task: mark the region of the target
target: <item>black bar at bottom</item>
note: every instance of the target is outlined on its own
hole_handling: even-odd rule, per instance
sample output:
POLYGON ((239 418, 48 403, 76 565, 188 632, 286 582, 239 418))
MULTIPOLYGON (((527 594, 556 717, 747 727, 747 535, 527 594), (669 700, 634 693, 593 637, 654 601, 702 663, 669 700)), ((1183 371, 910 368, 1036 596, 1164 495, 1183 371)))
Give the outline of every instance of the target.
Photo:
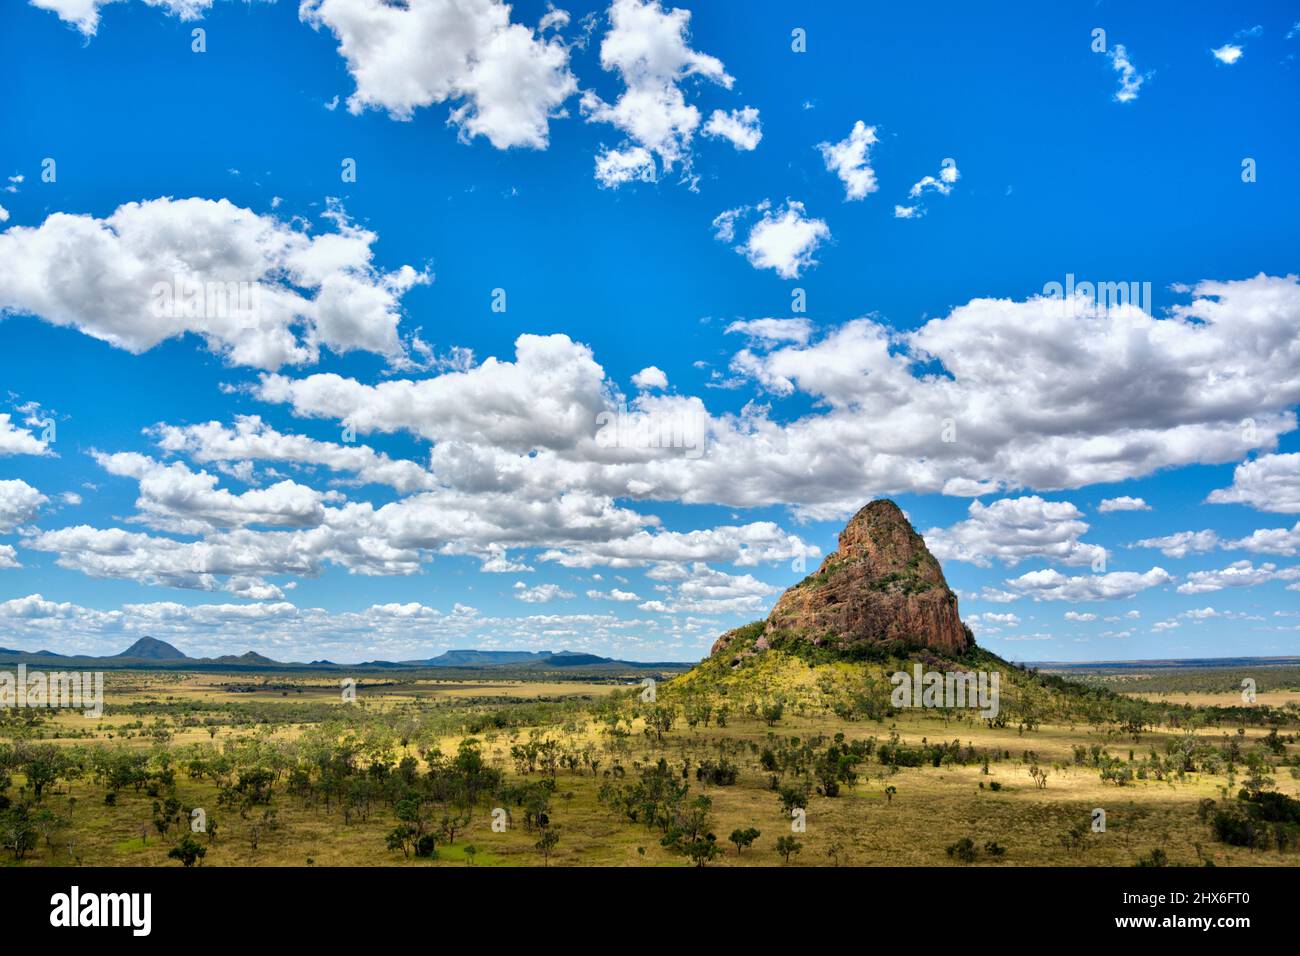
POLYGON ((466 868, 195 869, 0 868, 0 903, 9 936, 102 936, 132 945, 153 940, 185 944, 219 935, 236 940, 246 928, 257 940, 338 943, 351 939, 372 943, 396 923, 412 919, 427 930, 437 923, 462 926, 484 940, 517 938, 533 920, 577 931, 589 921, 675 935, 688 926, 724 928, 729 943, 752 937, 760 942, 781 923, 791 928, 844 918, 882 930, 933 927, 1063 927, 1076 937, 1197 933, 1230 944, 1238 935, 1293 926, 1295 870, 1287 868, 1182 869, 958 868, 926 869, 787 868, 707 869, 466 868), (86 922, 117 922, 108 926, 85 926, 86 922))

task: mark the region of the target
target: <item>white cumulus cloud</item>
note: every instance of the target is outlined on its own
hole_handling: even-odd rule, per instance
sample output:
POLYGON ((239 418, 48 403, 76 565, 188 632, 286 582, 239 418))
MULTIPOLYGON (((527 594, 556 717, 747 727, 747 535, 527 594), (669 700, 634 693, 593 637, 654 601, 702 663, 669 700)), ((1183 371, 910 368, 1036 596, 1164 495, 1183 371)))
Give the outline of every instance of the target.
POLYGON ((1123 496, 1108 498, 1101 501, 1097 510, 1102 513, 1133 511, 1148 511, 1152 509, 1141 497, 1123 496))
POLYGON ((715 109, 701 131, 706 136, 727 139, 739 151, 752 151, 757 148, 762 136, 758 110, 752 107, 745 107, 738 110, 725 111, 720 109, 715 109))
MULTIPOLYGON (((746 239, 735 250, 744 255, 756 269, 771 269, 784 279, 798 278, 802 272, 816 264, 814 254, 821 244, 830 238, 830 230, 825 221, 807 216, 803 202, 788 200, 784 204, 773 208, 770 202, 762 202, 755 210, 762 215, 750 228, 746 239)), ((723 212, 713 220, 717 238, 723 241, 732 241, 737 220, 746 214, 744 209, 723 212)))
POLYGON ((1111 600, 1130 598, 1143 591, 1170 583, 1174 578, 1161 567, 1154 567, 1145 573, 1131 572, 1116 572, 1067 576, 1051 568, 1027 573, 1005 583, 1012 589, 1036 600, 1061 600, 1073 602, 1111 600))
MULTIPOLYGON (((665 172, 691 161, 691 144, 702 120, 698 107, 687 102, 682 83, 694 76, 730 89, 734 82, 718 58, 695 50, 690 44, 690 12, 681 8, 666 9, 656 0, 613 0, 608 10, 609 26, 599 49, 602 69, 617 74, 625 88, 612 104, 590 89, 583 90, 580 107, 587 121, 612 125, 627 137, 622 145, 603 152, 597 161, 597 177, 605 186, 615 186, 634 178, 655 179, 652 153, 665 172)), ((757 134, 757 111, 749 121, 743 109, 739 121, 722 120, 730 132, 740 134, 743 142, 757 134), (737 128, 741 123, 753 131, 744 134, 737 128)), ((722 126, 714 124, 714 133, 721 133, 722 126)))
POLYGON ((667 375, 656 366, 649 366, 636 373, 632 378, 632 382, 640 390, 660 389, 666 389, 668 385, 667 375))
POLYGON ((21 480, 0 480, 0 533, 8 533, 33 519, 42 505, 48 503, 49 498, 37 489, 21 480))
POLYGON ((1119 87, 1113 96, 1114 101, 1121 103, 1128 103, 1136 100, 1142 85, 1154 75, 1154 71, 1139 73, 1129 56, 1126 47, 1122 44, 1114 44, 1106 54, 1114 71, 1119 74, 1119 87))
POLYGON ((834 143, 824 142, 817 145, 827 170, 835 173, 845 185, 846 201, 861 200, 878 189, 876 175, 870 164, 869 150, 878 140, 875 126, 868 127, 860 119, 854 125, 847 138, 834 143))
POLYGON ((12 227, 0 234, 0 315, 28 314, 58 326, 70 327, 122 349, 139 354, 168 339, 193 334, 230 363, 268 369, 317 361, 322 344, 338 353, 364 349, 400 362, 404 353, 398 334, 401 295, 429 277, 407 265, 387 273, 373 265, 374 233, 350 223, 336 206, 327 213, 336 228, 313 236, 299 226, 219 200, 164 198, 119 206, 108 218, 54 212, 39 227, 12 227))
POLYGON ((1242 463, 1235 468, 1232 485, 1227 488, 1213 490, 1206 499, 1209 503, 1246 505, 1260 511, 1293 514, 1300 513, 1300 453, 1268 454, 1242 463))
POLYGON ((514 584, 514 595, 518 600, 528 603, 548 603, 554 600, 574 598, 574 594, 565 590, 558 585, 550 583, 542 584, 530 587, 520 580, 514 584))
POLYGON ((467 141, 481 135, 497 148, 525 147, 544 150, 549 142, 549 121, 562 113, 563 102, 577 91, 577 82, 569 68, 569 50, 558 37, 543 38, 536 30, 511 20, 511 7, 500 0, 412 0, 399 4, 377 0, 303 0, 298 8, 301 20, 314 28, 332 32, 357 88, 346 102, 354 115, 370 108, 383 109, 396 119, 409 120, 417 109, 441 103, 452 104, 448 119, 467 141))
POLYGON ((947 528, 931 528, 923 534, 932 553, 941 561, 958 560, 988 568, 995 559, 1010 567, 1033 557, 1069 565, 1087 565, 1105 557, 1105 548, 1078 540, 1089 528, 1078 508, 1070 502, 1045 500, 1037 495, 997 500, 988 505, 973 500, 968 509, 970 517, 947 528))
POLYGON ((1212 56, 1220 63, 1228 65, 1232 65, 1238 62, 1242 57, 1244 53, 1243 47, 1237 44, 1227 43, 1219 47, 1211 50, 1212 56))

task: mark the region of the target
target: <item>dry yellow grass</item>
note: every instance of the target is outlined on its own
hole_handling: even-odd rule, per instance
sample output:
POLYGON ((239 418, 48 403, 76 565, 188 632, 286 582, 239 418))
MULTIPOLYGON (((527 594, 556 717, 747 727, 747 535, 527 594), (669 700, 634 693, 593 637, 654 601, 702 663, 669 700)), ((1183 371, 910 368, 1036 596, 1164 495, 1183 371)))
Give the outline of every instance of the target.
MULTIPOLYGON (((1228 779, 1197 773, 1175 783, 1143 779, 1122 787, 1102 782, 1096 769, 1072 765, 1074 747, 1102 744, 1122 759, 1131 748, 1139 759, 1183 732, 1166 729, 1141 734, 1138 742, 1078 725, 1045 724, 1030 733, 914 711, 886 721, 841 721, 813 707, 790 707, 776 728, 734 711, 728 726, 674 727, 661 747, 654 744, 638 718, 629 737, 613 740, 590 714, 565 727, 558 722, 478 733, 487 761, 518 781, 509 748, 534 733, 554 738, 572 752, 586 746, 601 751, 604 770, 617 761, 629 771, 665 756, 674 766, 716 755, 719 742, 765 745, 771 735, 806 738, 843 733, 849 739, 900 737, 905 744, 954 740, 1011 757, 992 762, 986 775, 978 765, 913 768, 893 771, 873 760, 859 767, 860 779, 836 798, 812 797, 794 866, 830 865, 832 846, 839 864, 907 866, 956 865, 944 849, 964 837, 1005 847, 1005 856, 979 859, 989 865, 1129 865, 1158 847, 1176 864, 1195 864, 1209 858, 1219 865, 1296 865, 1300 854, 1257 853, 1216 843, 1195 814, 1199 800, 1222 798, 1228 779), (1087 833, 1084 851, 1068 851, 1059 838, 1073 825, 1090 822, 1094 807, 1106 810, 1106 833, 1087 833), (1037 788, 1021 755, 1049 770, 1046 788, 1037 788)), ((394 823, 387 808, 376 808, 368 820, 350 822, 281 793, 275 800, 280 827, 263 834, 255 851, 248 838, 259 817, 215 810, 216 788, 180 775, 176 792, 186 806, 204 806, 218 825, 218 839, 210 845, 205 865, 467 865, 464 847, 477 847, 476 865, 541 865, 543 861, 517 810, 507 832, 493 833, 487 807, 477 807, 468 826, 435 862, 410 860, 385 848, 384 836, 394 823)), ((47 805, 71 816, 72 824, 57 844, 34 852, 27 865, 176 865, 165 856, 177 834, 162 839, 150 827, 153 797, 124 790, 115 806, 104 805, 104 791, 82 779, 47 795, 47 805)), ((550 816, 561 834, 550 865, 687 865, 659 845, 659 833, 615 815, 596 798, 604 776, 560 770, 550 816)), ((690 776, 691 794, 706 793, 713 801, 714 828, 725 848, 717 865, 772 865, 782 862, 774 850, 776 837, 791 833, 791 822, 752 756, 746 756, 736 786, 703 786, 690 776), (725 840, 733 829, 753 826, 763 833, 753 848, 741 854, 725 840)), ((333 679, 298 680, 290 691, 278 686, 234 692, 232 687, 254 683, 213 674, 155 675, 115 675, 109 689, 111 703, 258 701, 269 706, 285 700, 331 701, 339 695, 333 679)), ((382 714, 415 701, 524 701, 545 698, 598 699, 620 688, 608 682, 425 681, 363 683, 360 692, 365 708, 382 714)), ((745 688, 813 700, 826 683, 853 678, 855 665, 809 666, 775 657, 744 676, 745 688)), ((152 719, 118 714, 97 724, 94 740, 133 747, 155 746, 136 723, 149 728, 152 719)), ((236 740, 254 731, 222 726, 213 737, 203 728, 173 728, 169 746, 236 740)), ((664 687, 668 700, 706 688, 694 672, 664 687)), ((85 718, 62 713, 46 731, 85 731, 85 718)), ((303 726, 287 723, 258 729, 263 736, 293 740, 303 726)), ((1277 789, 1296 796, 1300 781, 1279 771, 1277 789)), ((444 753, 453 753, 464 735, 448 733, 437 741, 444 753)), ((1247 747, 1265 732, 1248 727, 1241 740, 1247 747)), ((1222 737, 1236 728, 1199 730, 1205 736, 1222 737)), ((398 748, 395 758, 415 750, 398 748)))

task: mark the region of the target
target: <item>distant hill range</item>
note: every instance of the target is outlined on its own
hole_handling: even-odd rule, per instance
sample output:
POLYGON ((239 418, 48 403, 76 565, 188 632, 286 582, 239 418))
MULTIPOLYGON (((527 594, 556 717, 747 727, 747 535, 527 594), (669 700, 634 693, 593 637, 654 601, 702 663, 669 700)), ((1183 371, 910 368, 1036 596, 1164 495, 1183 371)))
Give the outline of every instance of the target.
POLYGON ((1142 660, 1124 661, 1074 662, 1024 662, 1021 666, 1047 672, 1060 671, 1108 671, 1212 668, 1300 666, 1300 657, 1294 656, 1277 657, 1240 657, 1142 660))
POLYGON ((692 664, 684 662, 633 662, 568 651, 495 651, 468 649, 450 650, 428 659, 396 661, 369 661, 357 664, 340 664, 323 659, 306 662, 280 662, 252 651, 243 654, 204 658, 191 657, 169 643, 150 637, 143 637, 120 653, 106 656, 64 655, 45 650, 29 651, 0 647, 0 666, 15 666, 21 662, 30 666, 111 669, 322 670, 360 671, 424 669, 562 671, 594 675, 632 671, 678 671, 688 669, 692 664))

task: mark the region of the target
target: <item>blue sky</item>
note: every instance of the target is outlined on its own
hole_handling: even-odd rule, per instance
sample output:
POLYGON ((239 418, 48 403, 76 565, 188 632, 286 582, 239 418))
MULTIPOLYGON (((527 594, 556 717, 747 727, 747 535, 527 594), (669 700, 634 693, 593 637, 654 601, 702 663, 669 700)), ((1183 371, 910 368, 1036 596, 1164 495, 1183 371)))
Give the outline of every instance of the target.
POLYGON ((1292 175, 1300 142, 1300 4, 1246 4, 1209 12, 1170 4, 880 10, 855 5, 578 3, 414 2, 398 11, 372 1, 38 0, 4 6, 0 58, 12 96, 0 119, 0 456, 0 645, 100 653, 151 633, 196 654, 257 650, 282 658, 416 658, 453 646, 571 648, 636 659, 698 659, 721 630, 756 618, 829 552, 846 517, 873 496, 896 497, 939 556, 981 643, 1011 659, 1072 660, 1300 653, 1300 336, 1300 192, 1292 175), (256 293, 256 315, 231 318, 209 294, 190 316, 157 313, 158 283, 235 282, 256 293), (1080 281, 1151 284, 1150 306, 1042 297, 1070 274, 1080 281), (655 447, 637 433, 602 441, 600 416, 623 405, 631 421, 701 437, 699 448, 655 447))

